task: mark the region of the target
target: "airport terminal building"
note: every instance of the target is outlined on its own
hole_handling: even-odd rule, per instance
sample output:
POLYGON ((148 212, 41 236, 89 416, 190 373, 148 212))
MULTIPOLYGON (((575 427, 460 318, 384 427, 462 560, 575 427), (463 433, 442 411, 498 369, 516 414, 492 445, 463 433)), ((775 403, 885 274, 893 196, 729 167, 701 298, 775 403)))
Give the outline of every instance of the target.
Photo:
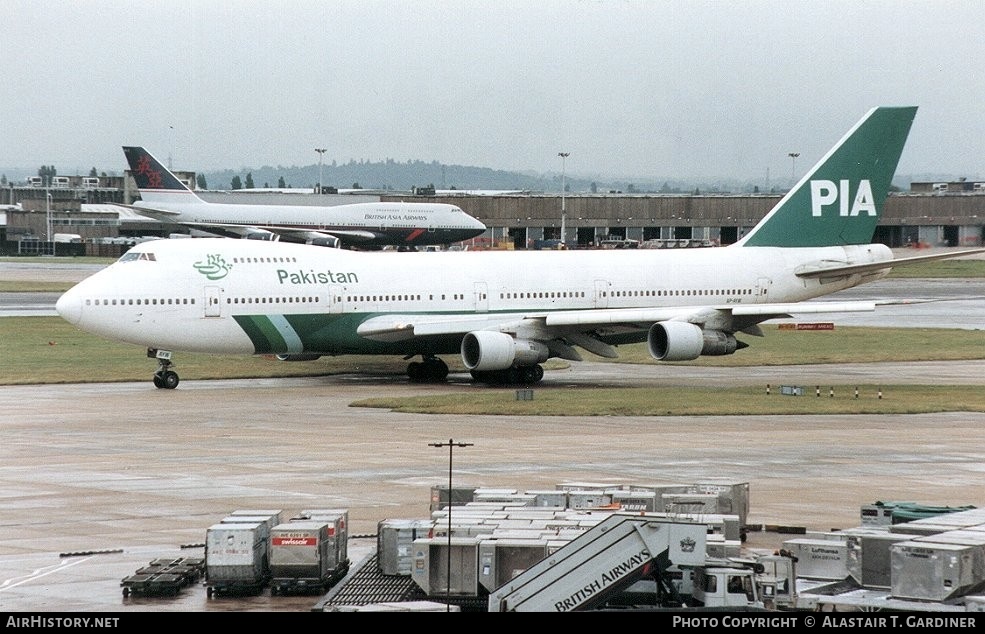
MULTIPOLYGON (((466 243, 470 249, 496 248, 501 249, 557 248, 563 242, 566 248, 670 248, 729 245, 742 237, 783 197, 779 194, 651 194, 525 193, 397 194, 373 195, 369 194, 257 193, 241 190, 230 192, 198 191, 201 197, 216 202, 334 205, 371 200, 395 201, 406 200, 444 202, 457 205, 487 225, 487 233, 466 243)), ((117 256, 142 237, 165 237, 188 230, 144 217, 127 207, 138 195, 129 176, 92 178, 70 177, 56 185, 35 183, 10 184, 0 192, 0 252, 6 255, 48 253, 117 256)), ((874 240, 894 248, 906 246, 975 247, 985 244, 985 183, 960 180, 952 183, 912 183, 909 191, 890 193, 874 240)), ((194 173, 179 173, 179 177, 194 189, 194 173)))

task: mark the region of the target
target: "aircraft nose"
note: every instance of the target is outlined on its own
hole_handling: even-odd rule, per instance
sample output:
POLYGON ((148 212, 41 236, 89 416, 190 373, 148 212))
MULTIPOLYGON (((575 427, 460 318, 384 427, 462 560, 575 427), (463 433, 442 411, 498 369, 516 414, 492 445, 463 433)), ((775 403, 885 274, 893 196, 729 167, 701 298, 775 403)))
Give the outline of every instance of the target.
POLYGON ((77 325, 81 319, 82 307, 82 303, 80 298, 74 289, 70 289, 59 298, 56 303, 56 310, 61 317, 73 325, 77 325))

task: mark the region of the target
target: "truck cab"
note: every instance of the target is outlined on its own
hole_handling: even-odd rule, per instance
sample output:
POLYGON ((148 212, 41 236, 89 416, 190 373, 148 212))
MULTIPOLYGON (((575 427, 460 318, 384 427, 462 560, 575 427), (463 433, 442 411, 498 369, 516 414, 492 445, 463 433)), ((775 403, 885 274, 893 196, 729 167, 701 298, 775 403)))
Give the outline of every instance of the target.
POLYGON ((763 608, 764 606, 758 595, 758 590, 754 571, 746 568, 720 567, 700 567, 693 570, 693 585, 692 596, 695 607, 754 608, 763 608))

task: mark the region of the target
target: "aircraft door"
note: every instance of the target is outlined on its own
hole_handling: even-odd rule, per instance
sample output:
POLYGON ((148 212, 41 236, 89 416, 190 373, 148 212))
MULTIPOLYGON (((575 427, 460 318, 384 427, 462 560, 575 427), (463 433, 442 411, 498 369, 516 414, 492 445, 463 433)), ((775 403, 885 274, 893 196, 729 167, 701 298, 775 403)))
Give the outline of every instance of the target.
POLYGON ((772 280, 769 278, 758 278, 756 288, 756 303, 762 303, 767 302, 769 298, 769 290, 772 284, 772 280))
POLYGON ((488 297, 487 284, 483 282, 476 282, 474 285, 474 306, 475 312, 481 312, 483 313, 488 311, 488 297))
POLYGON ((221 317, 221 288, 214 286, 205 286, 205 308, 204 317, 221 317))
POLYGON ((595 280, 594 308, 608 308, 609 283, 606 280, 595 280))
POLYGON ((329 313, 339 313, 343 312, 343 287, 336 285, 330 285, 328 288, 328 305, 327 309, 329 313))

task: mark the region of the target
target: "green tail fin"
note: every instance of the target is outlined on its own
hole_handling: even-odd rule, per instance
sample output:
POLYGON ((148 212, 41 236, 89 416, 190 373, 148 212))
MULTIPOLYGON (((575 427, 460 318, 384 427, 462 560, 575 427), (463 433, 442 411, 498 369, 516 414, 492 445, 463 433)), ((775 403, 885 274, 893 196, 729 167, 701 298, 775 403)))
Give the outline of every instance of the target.
POLYGON ((882 212, 885 200, 916 111, 917 107, 877 107, 869 111, 777 204, 749 233, 735 244, 743 246, 800 247, 835 246, 870 243, 882 212))

